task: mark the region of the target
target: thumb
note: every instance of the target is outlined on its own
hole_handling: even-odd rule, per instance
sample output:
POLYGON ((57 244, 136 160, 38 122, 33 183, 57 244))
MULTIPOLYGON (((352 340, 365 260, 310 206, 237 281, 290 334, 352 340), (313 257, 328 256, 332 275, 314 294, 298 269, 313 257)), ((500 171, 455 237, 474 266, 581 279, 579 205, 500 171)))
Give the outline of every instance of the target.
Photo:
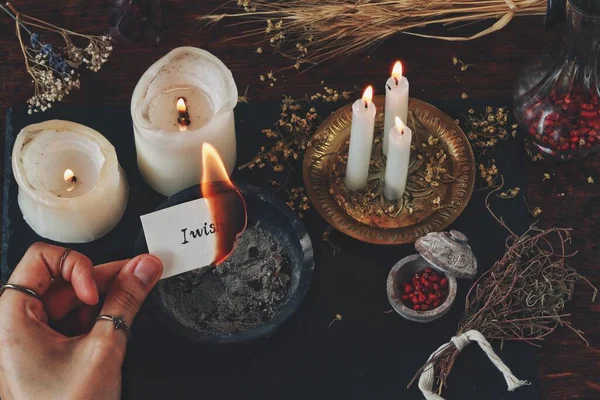
MULTIPOLYGON (((149 293, 159 280, 163 270, 162 262, 157 257, 150 255, 140 255, 127 263, 119 273, 112 284, 102 308, 100 315, 107 315, 113 317, 122 317, 126 325, 130 327, 136 314, 149 293)), ((115 329, 115 324, 108 320, 97 320, 91 332, 92 336, 106 337, 111 342, 115 341, 125 345, 127 340, 127 335, 115 329)))

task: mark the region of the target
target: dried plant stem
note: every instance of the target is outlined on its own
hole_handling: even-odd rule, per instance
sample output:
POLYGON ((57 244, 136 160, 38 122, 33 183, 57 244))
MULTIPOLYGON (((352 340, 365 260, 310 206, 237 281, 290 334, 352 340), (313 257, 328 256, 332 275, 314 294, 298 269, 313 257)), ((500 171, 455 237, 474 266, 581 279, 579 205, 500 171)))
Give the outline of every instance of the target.
MULTIPOLYGON (((587 344, 582 332, 574 328, 570 322, 563 320, 570 315, 562 312, 566 303, 573 295, 575 283, 579 280, 583 280, 593 288, 592 302, 596 300, 597 290, 588 280, 566 263, 574 253, 568 253, 568 247, 571 243, 571 229, 559 228, 541 230, 533 226, 521 236, 516 235, 501 218, 494 213, 489 203, 490 195, 502 189, 503 179, 501 185, 489 193, 485 202, 488 210, 497 222, 511 233, 507 240, 507 250, 503 257, 477 279, 467 294, 464 313, 459 324, 457 336, 470 330, 476 330, 489 340, 510 341, 521 341, 533 346, 539 347, 539 343, 559 326, 565 326, 569 328, 587 344)), ((419 370, 411 383, 427 368, 434 368, 440 385, 440 391, 445 384, 460 351, 451 345, 444 348, 419 370)))
POLYGON ((451 41, 471 40, 491 33, 501 29, 512 20, 513 16, 542 15, 546 13, 546 0, 463 0, 459 1, 429 0, 364 1, 344 0, 239 0, 237 4, 244 8, 245 12, 223 13, 199 16, 198 20, 208 23, 214 23, 227 19, 242 19, 237 25, 259 22, 266 23, 266 27, 250 29, 244 32, 243 36, 264 34, 268 43, 285 56, 296 59, 298 63, 318 63, 337 57, 345 56, 368 49, 390 36, 400 33, 451 41), (428 35, 419 29, 432 24, 455 27, 489 19, 498 19, 494 24, 471 36, 458 36, 428 35))

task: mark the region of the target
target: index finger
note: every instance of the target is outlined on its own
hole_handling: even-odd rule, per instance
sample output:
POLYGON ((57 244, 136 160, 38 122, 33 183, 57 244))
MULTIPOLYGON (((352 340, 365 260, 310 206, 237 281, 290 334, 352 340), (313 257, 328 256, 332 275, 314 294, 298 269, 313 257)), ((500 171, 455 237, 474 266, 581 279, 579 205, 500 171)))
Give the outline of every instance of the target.
POLYGON ((34 243, 27 251, 17 266, 9 279, 9 283, 25 287, 32 290, 41 297, 45 294, 50 287, 53 279, 61 278, 66 281, 70 281, 79 299, 86 304, 93 305, 98 302, 98 291, 92 275, 93 265, 91 260, 83 254, 73 251, 67 252, 67 248, 41 243, 34 243))
MULTIPOLYGON (((57 321, 63 318, 77 307, 83 304, 75 292, 71 284, 67 282, 55 282, 46 293, 44 297, 44 305, 50 321, 57 321)), ((99 292, 100 296, 105 295, 114 279, 123 267, 129 260, 121 260, 95 266, 93 270, 93 277, 99 292)))

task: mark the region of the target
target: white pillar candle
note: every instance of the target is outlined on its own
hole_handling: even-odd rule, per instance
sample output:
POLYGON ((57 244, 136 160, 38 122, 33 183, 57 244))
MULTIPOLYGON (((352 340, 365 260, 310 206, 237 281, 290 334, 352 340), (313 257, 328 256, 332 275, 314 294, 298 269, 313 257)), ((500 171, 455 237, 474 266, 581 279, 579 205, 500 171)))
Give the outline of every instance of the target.
POLYGON ((18 195, 18 202, 25 220, 36 233, 45 238, 64 243, 79 243, 92 241, 104 235, 117 225, 125 210, 129 192, 129 188, 126 177, 119 164, 115 150, 108 140, 98 132, 90 128, 73 122, 57 120, 50 120, 40 123, 27 126, 17 136, 12 154, 13 173, 19 188, 18 195))
POLYGON ((384 178, 384 196, 389 200, 397 200, 404 194, 405 190, 408 173, 412 135, 412 131, 401 121, 399 117, 395 117, 395 125, 389 130, 389 146, 387 159, 384 178))
POLYGON ((135 88, 131 102, 131 110, 137 154, 138 165, 143 177, 150 186, 162 194, 168 196, 188 187, 199 183, 202 169, 202 144, 206 142, 212 144, 218 151, 227 169, 228 173, 232 173, 236 160, 236 146, 235 127, 233 110, 237 103, 238 92, 230 70, 217 58, 206 51, 192 47, 181 47, 173 50, 155 63, 145 72, 135 88), (180 107, 184 106, 189 124, 181 122, 182 115, 178 109, 178 101, 180 107))
POLYGON ((394 127, 395 117, 399 117, 402 121, 406 122, 408 117, 409 87, 409 82, 402 74, 402 64, 398 60, 394 66, 392 72, 392 76, 386 81, 386 92, 384 116, 383 147, 384 154, 388 155, 389 141, 389 132, 394 127))
POLYGON ((349 150, 346 170, 345 183, 349 190, 359 190, 364 188, 367 184, 373 141, 376 107, 372 101, 373 91, 372 87, 368 86, 365 91, 362 98, 356 101, 353 105, 349 150))

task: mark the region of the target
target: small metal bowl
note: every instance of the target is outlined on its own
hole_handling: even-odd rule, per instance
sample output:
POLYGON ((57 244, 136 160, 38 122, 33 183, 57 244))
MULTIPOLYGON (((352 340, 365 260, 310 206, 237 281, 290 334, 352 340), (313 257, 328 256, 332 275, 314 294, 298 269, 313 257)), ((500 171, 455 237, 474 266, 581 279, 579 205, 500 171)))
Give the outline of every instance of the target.
POLYGON ((443 316, 450 308, 453 304, 455 300, 457 292, 457 282, 455 277, 447 273, 440 271, 436 267, 429 263, 419 254, 414 254, 400 260, 391 270, 388 276, 387 285, 387 293, 389 301, 395 311, 403 317, 414 322, 424 323, 433 321, 443 316), (434 309, 426 311, 419 311, 411 309, 405 305, 401 298, 402 292, 401 284, 404 282, 410 282, 411 276, 415 273, 421 271, 428 267, 430 267, 442 274, 448 279, 448 294, 444 302, 434 309))

